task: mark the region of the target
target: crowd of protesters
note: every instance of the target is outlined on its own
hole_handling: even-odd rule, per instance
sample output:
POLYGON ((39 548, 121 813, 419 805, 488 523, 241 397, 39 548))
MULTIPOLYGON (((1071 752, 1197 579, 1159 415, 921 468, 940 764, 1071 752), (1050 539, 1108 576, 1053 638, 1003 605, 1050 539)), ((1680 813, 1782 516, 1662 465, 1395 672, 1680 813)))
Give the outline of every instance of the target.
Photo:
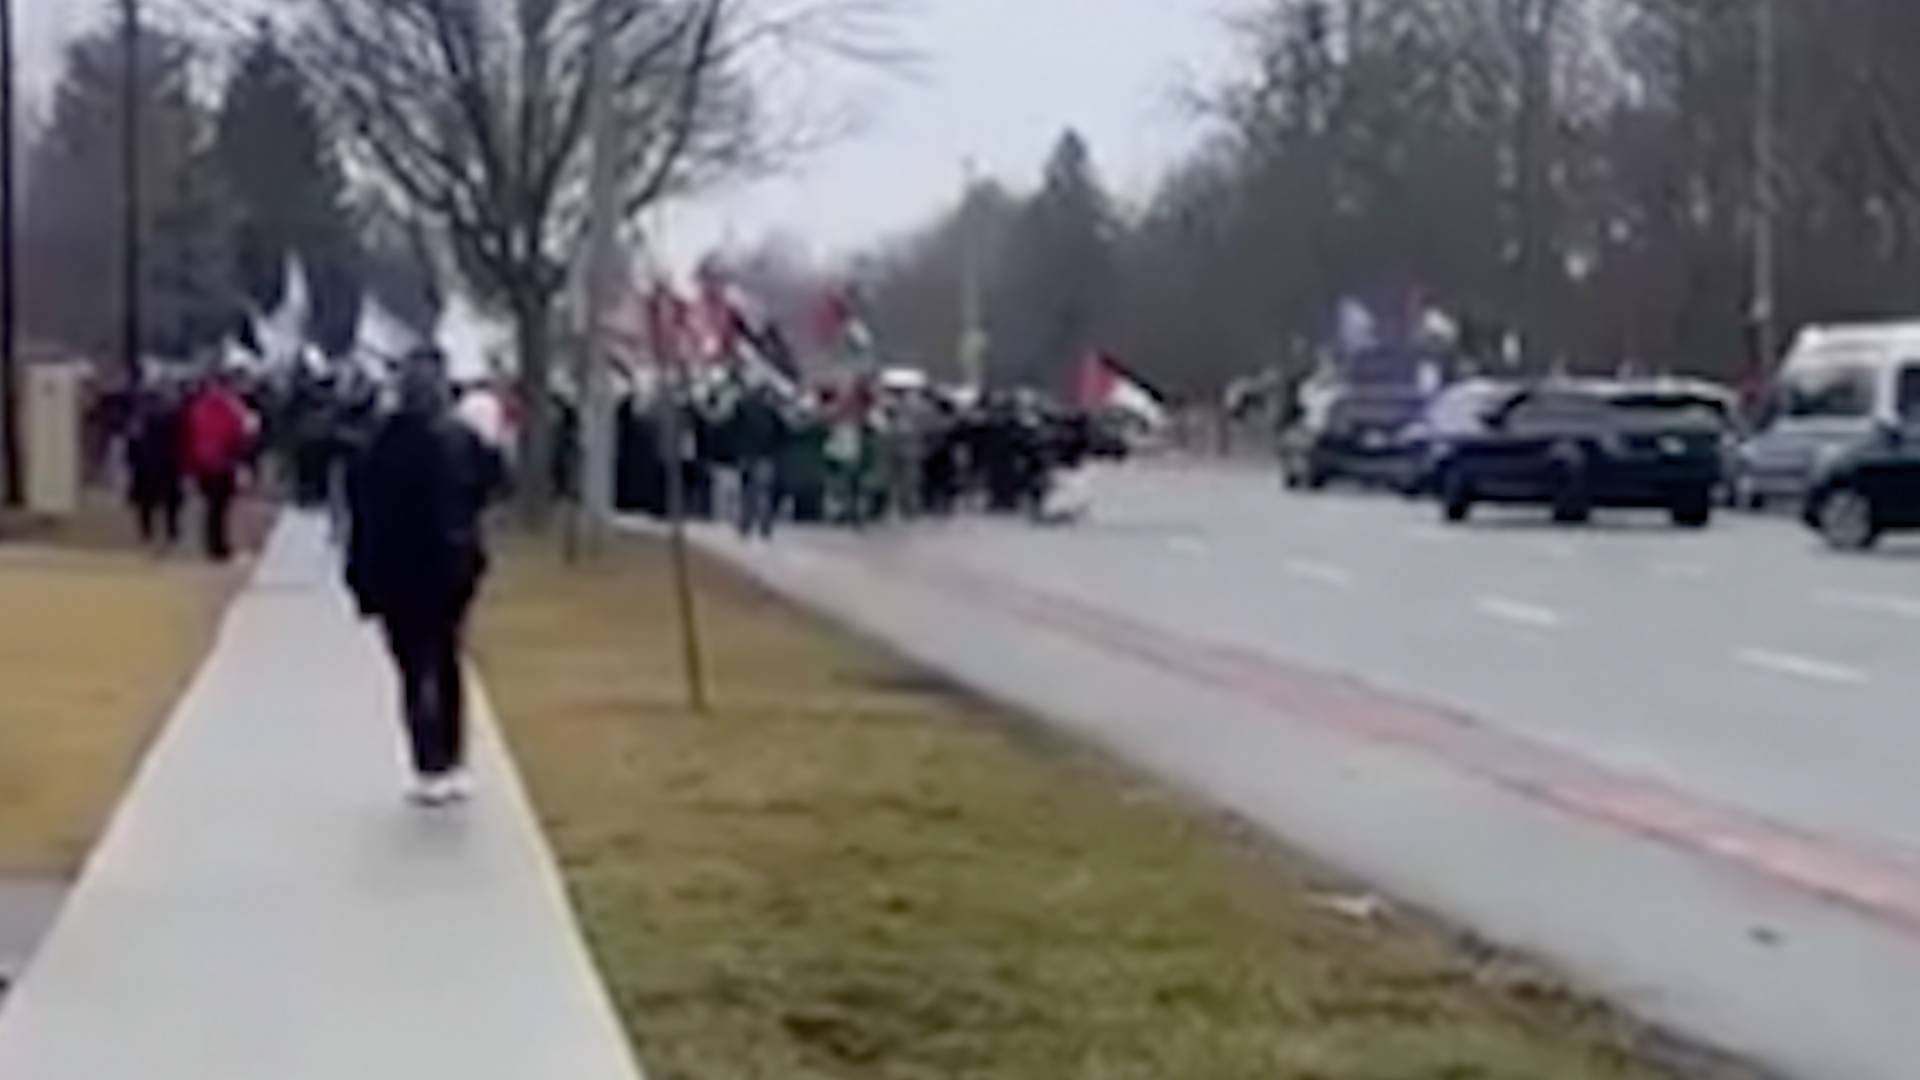
POLYGON ((142 542, 157 551, 171 550, 182 541, 182 521, 189 498, 197 498, 200 508, 200 542, 207 558, 222 563, 234 555, 233 508, 247 472, 256 464, 260 430, 258 411, 245 400, 235 377, 222 374, 153 382, 132 394, 123 407, 125 415, 123 438, 127 492, 142 542))
MULTIPOLYGON (((733 376, 689 394, 675 421, 683 510, 689 517, 730 520, 745 537, 769 537, 780 520, 864 528, 884 521, 942 517, 973 511, 1054 521, 1084 513, 1075 477, 1093 457, 1124 455, 1124 445, 1088 415, 1053 407, 1033 395, 990 395, 977 399, 932 387, 887 389, 870 380, 804 395, 733 376)), ((617 499, 623 509, 659 515, 667 511, 668 487, 661 411, 636 402, 621 412, 617 499)))
MULTIPOLYGON (((967 511, 1063 522, 1085 513, 1083 468, 1092 458, 1125 455, 1124 443, 1093 418, 1029 394, 972 395, 922 383, 903 388, 869 377, 806 392, 734 372, 685 393, 674 421, 683 513, 692 518, 729 521, 746 537, 768 538, 783 521, 864 528, 889 521, 942 518, 967 511)), ((232 506, 244 487, 263 489, 305 508, 329 511, 339 533, 347 527, 345 475, 375 436, 383 415, 380 385, 351 369, 300 370, 270 381, 230 372, 157 378, 115 404, 130 504, 143 541, 162 553, 180 545, 188 505, 198 502, 198 540, 208 558, 225 562, 233 553, 232 506)), ((664 516, 668 509, 666 417, 636 394, 620 408, 616 444, 616 502, 623 510, 664 516)), ((506 397, 454 387, 459 416, 477 429, 503 427, 506 397)), ((578 426, 572 409, 562 400, 554 479, 563 494, 575 487, 578 426)), ((490 443, 510 443, 505 431, 490 431, 490 443)))
POLYGON ((271 377, 233 370, 163 370, 149 376, 136 390, 108 393, 96 402, 90 427, 99 431, 100 460, 119 460, 128 501, 142 542, 159 554, 180 546, 190 505, 199 505, 197 540, 209 559, 225 562, 234 555, 233 512, 237 498, 249 491, 331 514, 337 530, 344 530, 347 515, 345 481, 348 465, 363 453, 384 419, 381 384, 355 369, 343 367, 315 370, 304 367, 271 377))

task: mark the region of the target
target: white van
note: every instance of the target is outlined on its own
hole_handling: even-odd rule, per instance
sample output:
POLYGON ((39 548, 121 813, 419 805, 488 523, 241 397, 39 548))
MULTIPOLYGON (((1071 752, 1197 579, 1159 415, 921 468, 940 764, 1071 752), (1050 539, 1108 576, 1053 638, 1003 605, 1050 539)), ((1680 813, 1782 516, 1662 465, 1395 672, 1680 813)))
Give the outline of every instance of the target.
POLYGON ((1740 448, 1731 479, 1734 497, 1739 505, 1760 508, 1773 501, 1792 502, 1802 498, 1822 468, 1852 448, 1886 430, 1920 424, 1920 321, 1807 327, 1800 333, 1776 379, 1757 433, 1740 448))

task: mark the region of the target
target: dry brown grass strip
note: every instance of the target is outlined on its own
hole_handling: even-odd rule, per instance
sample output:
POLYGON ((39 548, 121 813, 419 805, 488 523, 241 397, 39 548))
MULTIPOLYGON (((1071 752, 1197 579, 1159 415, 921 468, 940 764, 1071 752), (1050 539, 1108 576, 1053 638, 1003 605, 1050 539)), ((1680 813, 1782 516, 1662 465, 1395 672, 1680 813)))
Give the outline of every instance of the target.
POLYGON ((69 876, 91 847, 142 752, 204 654, 235 573, 97 550, 0 545, 0 876, 69 876))
POLYGON ((706 720, 682 710, 670 601, 659 550, 636 542, 587 572, 562 567, 547 546, 520 542, 504 557, 476 635, 484 670, 614 995, 654 1080, 979 1077, 1031 1080, 1216 1080, 1472 1078, 1591 1080, 1669 1075, 1647 1063, 1648 1039, 1619 1018, 1523 967, 1489 962, 1418 921, 1355 922, 1315 903, 1329 879, 1311 864, 1233 830, 1114 763, 1033 730, 709 566, 698 584, 720 707, 706 720))

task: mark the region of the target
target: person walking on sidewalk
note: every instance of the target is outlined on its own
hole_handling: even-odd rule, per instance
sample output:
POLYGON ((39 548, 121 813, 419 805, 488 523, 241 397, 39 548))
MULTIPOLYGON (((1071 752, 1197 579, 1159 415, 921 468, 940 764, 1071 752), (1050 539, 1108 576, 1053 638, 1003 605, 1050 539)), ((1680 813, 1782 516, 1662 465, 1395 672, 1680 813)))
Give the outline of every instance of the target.
POLYGON ((398 410, 382 424, 353 468, 349 484, 348 584, 363 615, 380 621, 398 674, 415 778, 410 797, 421 805, 436 806, 463 800, 471 791, 465 768, 465 696, 461 656, 464 621, 487 568, 482 515, 504 478, 501 461, 470 428, 455 417, 442 355, 425 349, 407 360, 400 375, 398 410))
POLYGON ((134 509, 142 544, 156 552, 170 551, 179 541, 183 494, 182 461, 183 441, 180 412, 171 392, 157 386, 142 392, 137 401, 125 448, 129 478, 129 500, 134 509))
POLYGON ((186 472, 194 479, 203 500, 203 539, 207 558, 222 563, 233 557, 230 524, 232 505, 238 491, 240 469, 247 459, 254 428, 253 416, 224 376, 217 375, 204 382, 189 399, 182 416, 183 456, 186 472))

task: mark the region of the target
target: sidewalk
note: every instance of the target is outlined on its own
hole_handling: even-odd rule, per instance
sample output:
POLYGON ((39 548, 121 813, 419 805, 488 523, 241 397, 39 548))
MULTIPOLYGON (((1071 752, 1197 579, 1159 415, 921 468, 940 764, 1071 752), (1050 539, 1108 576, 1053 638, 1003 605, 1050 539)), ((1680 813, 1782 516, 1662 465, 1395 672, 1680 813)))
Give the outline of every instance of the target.
POLYGON ((479 800, 459 811, 425 812, 403 805, 400 735, 389 677, 374 637, 353 620, 319 521, 291 515, 279 524, 251 587, 235 601, 216 648, 143 767, 50 938, 0 1011, 0 1076, 12 1080, 83 1080, 137 1076, 147 1080, 453 1080, 635 1080, 639 1073, 577 931, 552 861, 483 701, 473 703, 479 800))

